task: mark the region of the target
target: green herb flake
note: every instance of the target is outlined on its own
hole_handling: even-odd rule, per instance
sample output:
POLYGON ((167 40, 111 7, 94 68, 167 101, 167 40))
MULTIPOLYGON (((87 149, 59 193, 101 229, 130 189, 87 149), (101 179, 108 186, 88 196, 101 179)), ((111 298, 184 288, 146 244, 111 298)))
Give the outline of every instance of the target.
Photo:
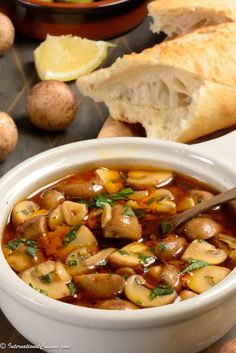
POLYGON ((72 259, 68 261, 68 266, 76 266, 78 264, 77 260, 73 259, 72 259))
POLYGON ((164 235, 168 233, 169 227, 169 223, 167 222, 161 222, 160 227, 160 231, 161 235, 164 235))
POLYGON ((121 190, 117 193, 110 195, 110 197, 114 200, 120 200, 128 198, 126 197, 134 193, 134 190, 131 188, 125 188, 121 190))
POLYGON ((64 239, 63 242, 64 246, 68 245, 69 243, 75 239, 76 239, 76 234, 79 229, 81 226, 82 225, 78 224, 76 225, 69 231, 64 235, 64 239))
POLYGON ((48 296, 48 293, 45 291, 39 288, 34 288, 35 290, 39 292, 39 293, 44 295, 47 296, 48 296))
POLYGON ((71 296, 75 296, 75 295, 77 292, 77 287, 75 283, 71 281, 68 285, 69 291, 70 289, 71 296))
POLYGON ((145 211, 143 208, 137 208, 139 209, 135 209, 134 211, 137 217, 140 218, 144 218, 146 216, 145 211))
POLYGON ((158 287, 154 288, 151 292, 149 297, 151 301, 157 297, 165 295, 172 294, 174 292, 173 288, 170 287, 165 285, 161 285, 158 287))
POLYGON ((50 275, 48 274, 41 276, 40 279, 43 283, 48 284, 52 283, 52 280, 50 275))
POLYGON ((208 265, 208 263, 207 262, 203 260, 199 260, 191 258, 189 259, 188 260, 189 266, 188 266, 181 272, 180 273, 180 274, 184 274, 188 272, 191 272, 193 270, 199 269, 208 265))
POLYGON ((159 245, 159 248, 161 252, 165 251, 166 250, 166 246, 165 243, 161 242, 159 245))
POLYGON ((129 275, 127 274, 123 274, 122 276, 126 281, 129 277, 129 275))
POLYGON ((198 196, 197 201, 197 203, 202 203, 203 201, 203 197, 202 196, 198 196))
POLYGON ((143 306, 143 302, 141 300, 137 300, 136 303, 138 306, 143 306))
POLYGON ((113 205, 113 201, 112 201, 111 197, 108 196, 96 195, 93 200, 94 200, 95 205, 96 207, 104 209, 107 202, 111 207, 113 205))
POLYGON ((129 256, 129 253, 126 251, 122 249, 118 250, 118 252, 123 256, 129 256))
POLYGON ((13 240, 12 240, 7 243, 6 247, 11 250, 15 250, 17 249, 19 245, 21 240, 18 238, 13 240))
POLYGON ((149 205, 155 201, 155 198, 153 197, 149 199, 146 201, 146 204, 149 205))
POLYGON ((20 211, 23 215, 28 216, 30 213, 25 209, 24 209, 20 211))
POLYGON ((134 211, 128 206, 126 205, 125 204, 124 209, 123 215, 130 217, 136 216, 135 215, 134 211))
POLYGON ((25 249, 25 253, 29 256, 33 258, 37 257, 36 256, 37 248, 35 247, 29 246, 25 249))
POLYGON ((197 239, 198 243, 200 243, 200 244, 204 242, 205 241, 201 239, 197 239))
POLYGON ((154 257, 148 255, 142 254, 138 254, 138 256, 140 263, 144 266, 151 264, 150 263, 150 261, 153 262, 154 257))
POLYGON ((27 246, 34 247, 32 248, 37 248, 38 244, 39 243, 35 240, 32 240, 24 238, 21 238, 20 241, 27 246))

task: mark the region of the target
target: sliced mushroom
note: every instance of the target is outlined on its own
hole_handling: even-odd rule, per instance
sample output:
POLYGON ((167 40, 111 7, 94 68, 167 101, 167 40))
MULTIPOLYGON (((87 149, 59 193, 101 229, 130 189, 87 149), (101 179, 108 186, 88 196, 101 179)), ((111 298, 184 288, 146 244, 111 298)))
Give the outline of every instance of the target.
POLYGON ((114 274, 91 274, 87 275, 74 276, 74 280, 78 287, 79 291, 83 297, 91 299, 111 299, 122 293, 124 289, 124 278, 118 275, 114 274))
MULTIPOLYGON (((96 239, 92 232, 91 232, 87 226, 81 225, 75 234, 75 239, 71 241, 66 245, 65 245, 60 249, 57 252, 57 257, 63 260, 64 259, 71 253, 76 250, 82 248, 86 248, 89 254, 95 254, 98 250, 98 244, 96 239)), ((68 232, 64 237, 68 236, 68 232)), ((73 231, 73 227, 71 231, 69 231, 69 232, 73 231)))
POLYGON ((49 209, 57 207, 57 206, 63 202, 65 198, 63 194, 60 192, 56 190, 52 189, 47 189, 49 190, 45 190, 40 196, 40 204, 41 208, 49 209))
POLYGON ((224 250, 218 249, 213 245, 204 240, 194 240, 187 248, 182 256, 182 260, 186 262, 190 259, 192 258, 198 260, 203 260, 212 265, 217 265, 225 261, 227 257, 227 253, 224 250))
POLYGON ((183 276, 182 281, 193 291, 197 293, 202 293, 209 289, 225 278, 230 272, 229 268, 219 266, 209 265, 210 266, 203 267, 195 270, 190 273, 183 276))
POLYGON ((166 284, 173 288, 178 292, 181 290, 181 283, 179 271, 176 267, 176 266, 169 264, 164 265, 161 272, 161 280, 166 284))
POLYGON ((6 258, 7 261, 10 266, 14 271, 19 272, 23 271, 29 268, 33 265, 33 262, 31 258, 24 253, 15 251, 14 253, 8 255, 6 258))
POLYGON ((187 210, 193 207, 194 205, 195 207, 195 202, 193 198, 193 197, 188 196, 184 196, 177 204, 177 208, 178 212, 182 212, 187 210))
POLYGON ((64 218, 64 214, 62 210, 62 206, 60 205, 55 208, 55 209, 50 212, 47 219, 49 228, 52 230, 55 230, 58 226, 62 226, 65 222, 64 218))
POLYGON ((184 237, 180 237, 176 235, 170 235, 165 238, 161 240, 157 241, 157 243, 155 247, 155 253, 160 260, 165 261, 169 261, 174 260, 180 258, 180 257, 184 251, 187 245, 187 241, 184 237))
POLYGON ((62 262, 58 261, 56 261, 55 266, 55 274, 58 276, 59 280, 65 283, 69 283, 71 280, 72 279, 70 275, 67 271, 66 268, 62 262))
POLYGON ((137 306, 130 302, 129 301, 118 298, 114 299, 113 299, 101 301, 95 305, 95 308, 101 309, 118 310, 133 310, 138 309, 138 306, 137 306))
POLYGON ((20 227, 20 229, 19 229, 24 238, 30 239, 34 239, 46 233, 47 231, 47 221, 45 216, 36 216, 25 221, 20 227))
POLYGON ((156 287, 160 281, 161 277, 162 267, 157 265, 158 266, 154 266, 150 267, 150 268, 146 275, 149 281, 150 280, 156 287))
POLYGON ((155 262, 156 258, 153 253, 148 249, 150 248, 142 243, 134 242, 127 245, 121 249, 114 252, 109 256, 108 260, 111 265, 117 268, 122 267, 129 267, 134 268, 141 265, 145 267, 149 266, 155 262))
POLYGON ((153 187, 159 187, 168 184, 173 178, 173 173, 169 171, 156 171, 139 170, 135 171, 129 171, 127 176, 126 183, 136 188, 137 189, 141 189, 153 187))
POLYGON ((179 294, 180 297, 182 301, 190 299, 197 296, 197 294, 189 290, 182 290, 179 294))
POLYGON ((221 233, 217 235, 215 240, 216 240, 217 245, 220 247, 222 244, 223 246, 223 250, 227 251, 228 250, 232 250, 236 249, 236 238, 227 234, 221 233))
POLYGON ((112 216, 112 209, 110 204, 106 203, 101 217, 101 227, 104 228, 106 227, 107 223, 111 220, 112 216))
POLYGON ((131 195, 128 195, 128 197, 130 200, 137 201, 147 197, 148 195, 148 190, 142 190, 138 191, 134 191, 131 195))
POLYGON ((206 217, 199 217, 191 220, 185 224, 183 232, 186 237, 190 240, 201 239, 208 239, 214 236, 221 231, 221 225, 213 220, 213 219, 206 217))
POLYGON ((169 190, 165 189, 158 189, 151 193, 145 200, 145 207, 154 212, 163 213, 171 213, 175 211, 176 207, 175 203, 173 201, 174 198, 172 193, 169 190))
POLYGON ((152 297, 151 293, 153 291, 145 286, 146 282, 142 276, 138 275, 134 275, 130 277, 129 277, 125 285, 125 294, 128 299, 132 302, 139 306, 144 308, 160 306, 172 303, 177 298, 177 294, 175 290, 170 294, 163 295, 152 297))
POLYGON ((79 203, 68 201, 64 201, 61 207, 62 207, 62 210, 66 224, 71 225, 75 225, 81 223, 85 218, 88 212, 88 208, 87 205, 79 203))
POLYGON ((72 275, 77 275, 84 274, 88 273, 97 268, 100 266, 104 266, 107 264, 107 260, 110 254, 116 250, 113 248, 107 248, 100 251, 94 255, 92 256, 88 255, 84 255, 78 250, 74 252, 67 257, 66 263, 68 272, 72 275))
MULTIPOLYGON (((68 286, 64 283, 56 278, 54 273, 51 273, 52 266, 51 262, 47 261, 35 267, 32 267, 21 273, 20 276, 23 281, 38 291, 44 293, 50 297, 56 299, 60 299, 69 296, 70 292, 68 286), (42 266, 40 265, 44 265, 44 271, 42 271, 42 266), (41 269, 38 269, 38 266, 41 266, 41 269), (39 273, 44 273, 42 275, 39 273), (48 270, 47 268, 48 265, 48 270)), ((54 265, 54 271, 55 269, 55 263, 54 265)))
POLYGON ((142 235, 142 229, 135 214, 130 215, 126 215, 126 210, 125 206, 118 204, 116 204, 116 205, 112 207, 112 216, 111 220, 107 223, 104 229, 104 237, 109 238, 125 238, 129 239, 136 240, 140 239, 142 235))
POLYGON ((135 270, 133 268, 127 267, 120 267, 122 268, 118 268, 115 272, 117 274, 124 277, 126 279, 130 276, 135 274, 135 270))
POLYGON ((214 196, 213 194, 207 191, 198 189, 191 189, 189 193, 193 198, 195 202, 195 204, 197 204, 203 201, 210 199, 214 196))
POLYGON ((19 203, 14 206, 12 213, 12 219, 13 223, 19 224, 23 224, 27 219, 30 215, 39 209, 39 207, 35 202, 26 200, 26 201, 19 202, 19 203))
POLYGON ((104 184, 103 186, 103 181, 97 176, 85 181, 86 180, 78 180, 78 182, 72 181, 74 182, 63 182, 57 185, 56 188, 59 191, 64 193, 65 194, 70 197, 76 197, 88 199, 93 197, 98 194, 100 194, 105 191, 104 184))

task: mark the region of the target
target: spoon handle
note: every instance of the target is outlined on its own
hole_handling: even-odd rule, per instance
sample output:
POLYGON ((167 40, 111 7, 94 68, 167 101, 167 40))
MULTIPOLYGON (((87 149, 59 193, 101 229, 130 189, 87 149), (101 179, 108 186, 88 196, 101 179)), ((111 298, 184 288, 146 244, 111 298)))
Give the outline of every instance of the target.
POLYGON ((197 215, 214 207, 235 199, 236 199, 236 187, 233 188, 217 195, 211 198, 200 203, 186 211, 175 216, 169 218, 167 221, 169 225, 169 232, 170 232, 190 219, 194 218, 197 215))

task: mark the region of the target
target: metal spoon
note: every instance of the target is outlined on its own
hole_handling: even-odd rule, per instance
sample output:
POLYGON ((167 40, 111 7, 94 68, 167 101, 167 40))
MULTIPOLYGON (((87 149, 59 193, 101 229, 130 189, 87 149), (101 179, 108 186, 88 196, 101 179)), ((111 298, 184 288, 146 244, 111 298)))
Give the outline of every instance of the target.
POLYGON ((162 223, 168 224, 167 225, 166 233, 170 233, 174 231, 175 229, 196 216, 201 213, 210 209, 214 207, 235 199, 236 199, 236 187, 233 188, 225 192, 219 194, 215 196, 210 199, 204 201, 189 209, 188 210, 176 215, 170 217, 163 220, 162 223))

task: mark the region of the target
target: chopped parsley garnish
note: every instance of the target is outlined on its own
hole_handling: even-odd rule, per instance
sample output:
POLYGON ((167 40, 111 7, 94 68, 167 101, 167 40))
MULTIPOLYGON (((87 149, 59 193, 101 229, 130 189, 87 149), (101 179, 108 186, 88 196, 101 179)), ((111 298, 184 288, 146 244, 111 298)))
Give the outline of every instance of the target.
POLYGON ((118 250, 118 252, 123 256, 129 256, 129 253, 126 251, 122 249, 118 250))
POLYGON ((140 263, 144 266, 149 265, 150 261, 153 262, 154 257, 148 255, 142 254, 138 254, 138 256, 140 263))
POLYGON ((203 260, 199 260, 191 258, 189 259, 188 260, 189 266, 188 266, 179 274, 184 274, 193 270, 199 269, 208 265, 208 263, 207 262, 203 260))
POLYGON ((138 306, 143 306, 143 302, 141 300, 137 300, 136 303, 138 306))
POLYGON ((36 240, 32 240, 24 238, 21 238, 20 241, 26 245, 29 246, 34 247, 36 248, 38 244, 36 240))
POLYGON ((73 259, 72 259, 68 261, 68 266, 76 266, 78 264, 77 260, 73 259))
POLYGON ((168 233, 169 227, 169 223, 167 222, 163 222, 165 221, 161 222, 160 227, 160 231, 161 235, 164 235, 168 233))
POLYGON ((41 276, 40 279, 42 282, 48 284, 52 283, 52 280, 50 275, 48 274, 41 276))
POLYGON ((30 213, 25 209, 24 209, 20 211, 23 215, 28 216, 30 213))
POLYGON ((113 204, 112 198, 109 196, 96 195, 93 200, 94 200, 95 205, 96 207, 104 209, 105 208, 105 204, 107 203, 112 206, 113 204))
POLYGON ((122 276, 126 281, 129 277, 129 275, 127 274, 123 274, 122 276))
POLYGON ((165 251, 166 250, 166 246, 164 242, 163 244, 162 241, 159 245, 159 248, 161 252, 165 251))
POLYGON ((48 293, 45 291, 39 288, 34 288, 31 282, 30 281, 29 286, 38 292, 46 296, 48 296, 48 293))
POLYGON ((148 199, 146 203, 148 205, 154 202, 155 200, 155 198, 153 197, 149 199, 148 199))
POLYGON ((76 234, 79 229, 81 226, 81 224, 78 224, 76 225, 69 231, 64 235, 64 239, 63 242, 64 246, 68 245, 69 243, 75 239, 76 239, 76 234))
POLYGON ((125 188, 116 193, 109 196, 114 200, 119 200, 126 199, 128 195, 130 195, 134 193, 134 190, 131 188, 125 188))
POLYGON ((25 250, 25 253, 30 256, 30 257, 35 258, 36 256, 37 247, 28 246, 25 250))
POLYGON ((170 287, 165 285, 160 285, 160 286, 153 289, 150 294, 149 298, 152 300, 156 298, 157 297, 165 295, 172 294, 174 292, 173 288, 170 287))
POLYGON ((202 196, 198 196, 197 201, 198 203, 202 203, 203 201, 203 197, 202 196))
POLYGON ((71 281, 68 285, 68 287, 72 296, 74 296, 77 292, 77 287, 75 283, 71 281))
POLYGON ((16 250, 18 247, 21 241, 21 239, 19 238, 12 240, 7 243, 6 247, 11 250, 16 250))
POLYGON ((126 205, 125 204, 124 209, 125 209, 123 213, 123 215, 130 217, 136 216, 135 215, 134 211, 128 206, 126 205))
POLYGON ((137 217, 142 218, 146 216, 145 212, 143 208, 137 208, 139 209, 135 209, 134 211, 137 217))
POLYGON ((204 242, 205 241, 201 239, 197 239, 198 243, 200 243, 200 244, 204 242))

